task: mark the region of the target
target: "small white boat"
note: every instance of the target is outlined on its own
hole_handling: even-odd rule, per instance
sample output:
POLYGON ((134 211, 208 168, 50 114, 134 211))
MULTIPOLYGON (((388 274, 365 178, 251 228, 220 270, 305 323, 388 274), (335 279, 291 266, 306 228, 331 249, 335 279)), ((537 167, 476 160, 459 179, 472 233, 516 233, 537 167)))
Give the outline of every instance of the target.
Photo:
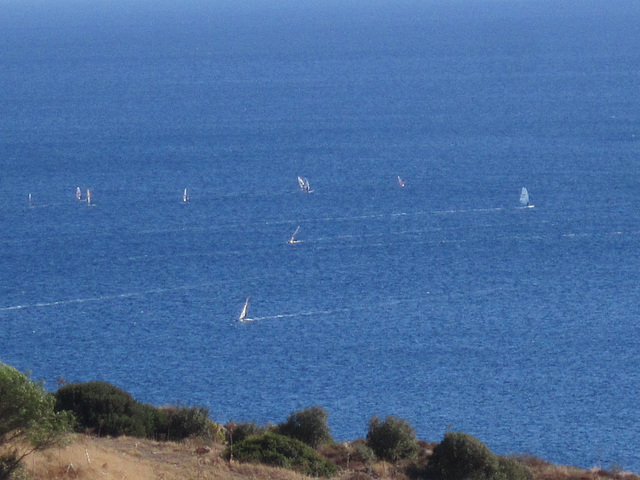
POLYGON ((247 318, 248 312, 249 297, 247 297, 244 304, 238 320, 241 322, 247 321, 251 321, 251 319, 247 318))
POLYGON ((301 240, 296 239, 296 236, 300 229, 299 225, 291 237, 288 241, 289 244, 296 244, 301 242, 301 240))
POLYGON ((520 198, 519 200, 521 205, 525 208, 534 208, 534 205, 531 204, 529 194, 527 188, 523 187, 521 191, 520 198))
POLYGON ((183 192, 183 203, 185 203, 189 202, 190 198, 189 197, 188 190, 185 188, 183 192))
POLYGON ((397 178, 398 179, 398 183, 399 187, 405 187, 405 183, 401 178, 399 175, 397 178))
POLYGON ((80 187, 77 187, 75 195, 75 198, 78 200, 82 200, 82 195, 80 187))
POLYGON ((310 186, 309 181, 305 178, 298 176, 297 179, 301 190, 307 192, 305 193, 310 193, 314 192, 310 189, 310 186))

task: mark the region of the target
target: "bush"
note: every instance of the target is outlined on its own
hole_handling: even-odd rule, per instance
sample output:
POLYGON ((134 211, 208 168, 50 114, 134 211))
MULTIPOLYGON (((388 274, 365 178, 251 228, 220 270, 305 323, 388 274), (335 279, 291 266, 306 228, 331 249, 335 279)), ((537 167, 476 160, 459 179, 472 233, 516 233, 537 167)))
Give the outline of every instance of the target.
POLYGON ((20 458, 14 453, 7 453, 0 456, 0 480, 27 480, 27 475, 24 466, 21 462, 20 458))
POLYGON ((302 441, 313 448, 317 448, 320 444, 333 442, 327 422, 328 416, 327 412, 321 407, 315 406, 310 408, 291 414, 286 422, 278 425, 276 428, 276 433, 302 441))
POLYGON ((64 385, 55 394, 56 400, 55 411, 70 411, 75 415, 78 430, 90 429, 101 435, 117 435, 139 433, 132 420, 136 409, 137 403, 128 393, 121 389, 105 382, 89 382, 85 383, 76 383, 64 385))
POLYGON ((429 476, 437 480, 532 480, 531 474, 526 466, 510 458, 497 456, 490 451, 488 447, 476 438, 470 435, 462 433, 451 432, 446 434, 442 442, 436 446, 427 466, 429 476))
POLYGON ((373 416, 370 422, 369 431, 366 438, 368 446, 371 448, 378 458, 392 462, 415 457, 419 450, 419 445, 413 428, 405 421, 396 417, 388 416, 383 423, 378 417, 373 416))
POLYGON ((54 413, 54 396, 44 390, 41 383, 32 382, 28 376, 7 365, 0 363, 0 479, 17 478, 21 476, 22 460, 35 451, 42 450, 61 443, 72 419, 68 413, 54 413), (19 453, 15 445, 29 446, 19 453))
POLYGON ((336 467, 321 456, 310 447, 301 441, 274 433, 270 432, 263 435, 250 437, 228 448, 226 454, 228 458, 232 457, 241 462, 261 463, 273 466, 295 470, 305 475, 329 477, 335 475, 336 467))
POLYGON ((498 470, 498 461, 495 455, 489 450, 487 446, 471 435, 449 431, 445 436, 442 442, 435 447, 428 464, 428 469, 437 479, 446 480, 480 479, 489 478, 498 470))
POLYGON ((159 408, 146 404, 137 404, 134 410, 134 421, 137 431, 144 432, 136 436, 158 440, 168 440, 169 420, 168 412, 164 408, 159 408))
POLYGON ((77 421, 76 428, 81 431, 89 429, 102 436, 113 436, 128 435, 138 437, 171 440, 179 440, 192 436, 207 436, 211 433, 208 409, 199 406, 189 407, 172 407, 165 410, 137 402, 131 395, 119 388, 105 382, 69 383, 56 392, 56 411, 72 411, 77 421))
POLYGON ((225 427, 229 436, 228 440, 232 445, 242 441, 252 436, 257 436, 262 435, 267 432, 267 427, 258 426, 255 421, 251 422, 240 423, 230 422, 225 427))
POLYGON ((533 480, 533 475, 529 468, 515 459, 502 456, 498 456, 499 468, 499 474, 498 476, 505 480, 533 480))
POLYGON ((209 416, 209 412, 207 408, 198 406, 190 407, 181 407, 177 407, 168 409, 168 424, 167 439, 175 441, 184 439, 192 436, 201 437, 208 437, 211 433, 209 428, 210 424, 209 416))

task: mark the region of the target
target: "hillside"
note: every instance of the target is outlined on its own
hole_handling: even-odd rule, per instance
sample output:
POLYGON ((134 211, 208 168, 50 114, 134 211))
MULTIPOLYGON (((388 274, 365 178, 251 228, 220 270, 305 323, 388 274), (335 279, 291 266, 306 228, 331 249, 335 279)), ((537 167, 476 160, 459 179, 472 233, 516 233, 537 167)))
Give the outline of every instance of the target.
MULTIPOLYGON (((32 480, 93 479, 116 480, 191 480, 195 479, 212 480, 300 480, 309 478, 291 471, 258 465, 229 462, 222 458, 223 444, 206 444, 197 440, 190 440, 178 443, 168 442, 158 442, 129 437, 103 438, 85 435, 75 435, 68 446, 35 453, 26 459, 25 465, 32 480)), ((640 476, 624 472, 614 472, 597 469, 585 470, 572 467, 553 465, 538 459, 522 458, 532 470, 536 480, 640 480, 640 476)), ((387 463, 379 463, 370 468, 359 465, 343 465, 337 480, 388 480, 404 480, 406 476, 387 463)))

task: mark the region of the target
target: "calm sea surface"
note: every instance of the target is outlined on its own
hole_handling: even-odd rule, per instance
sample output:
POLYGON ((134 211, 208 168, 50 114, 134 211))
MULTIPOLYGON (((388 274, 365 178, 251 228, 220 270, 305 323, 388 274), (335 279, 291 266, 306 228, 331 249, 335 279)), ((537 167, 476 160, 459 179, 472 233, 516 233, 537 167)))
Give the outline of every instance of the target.
POLYGON ((56 379, 111 382, 148 404, 205 404, 216 421, 282 422, 293 411, 314 405, 325 407, 336 440, 365 437, 371 416, 396 415, 409 421, 421 439, 438 442, 448 428, 473 434, 499 454, 528 452, 550 461, 587 467, 599 464, 639 471, 640 215, 636 199, 640 190, 640 4, 633 2, 438 1, 286 3, 255 0, 241 8, 228 3, 136 2, 136 6, 79 1, 40 3, 3 0, 0 11, 0 360, 56 387, 56 379), (73 199, 77 187, 92 190, 95 207, 73 199), (535 209, 522 209, 517 201, 522 186, 528 187, 535 209), (236 319, 247 295, 253 322, 240 324, 236 319), (299 191, 296 176, 309 178, 313 194, 299 191), (286 244, 298 225, 300 244, 286 244), (189 188, 191 202, 181 204, 182 189, 189 188))

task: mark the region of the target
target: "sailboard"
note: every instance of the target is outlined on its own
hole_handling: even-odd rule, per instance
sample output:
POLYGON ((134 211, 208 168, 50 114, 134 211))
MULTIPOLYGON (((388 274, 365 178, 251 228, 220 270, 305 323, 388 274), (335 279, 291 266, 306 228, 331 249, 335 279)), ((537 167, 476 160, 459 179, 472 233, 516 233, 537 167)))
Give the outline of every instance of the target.
POLYGON ((297 178, 299 186, 301 190, 307 193, 311 193, 314 191, 310 189, 310 185, 308 180, 307 179, 300 176, 297 177, 297 178))
POLYGON ((185 188, 183 192, 183 203, 185 203, 189 202, 190 198, 189 197, 188 190, 185 188))
POLYGON ((398 183, 399 187, 405 187, 405 184, 404 179, 403 181, 399 175, 397 178, 398 179, 398 183))
POLYGON ((294 232, 291 237, 288 241, 289 244, 296 244, 301 242, 301 240, 297 240, 296 236, 300 229, 300 226, 298 226, 296 230, 294 232))
POLYGON ((531 204, 529 194, 527 188, 523 187, 522 187, 519 201, 520 201, 521 206, 522 204, 524 208, 534 208, 534 205, 531 204))
POLYGON ((76 190, 75 194, 75 198, 78 200, 82 200, 82 195, 80 187, 77 187, 76 190))
POLYGON ((247 297, 244 304, 241 312, 238 319, 240 322, 251 321, 251 319, 247 318, 248 312, 249 297, 247 297))

